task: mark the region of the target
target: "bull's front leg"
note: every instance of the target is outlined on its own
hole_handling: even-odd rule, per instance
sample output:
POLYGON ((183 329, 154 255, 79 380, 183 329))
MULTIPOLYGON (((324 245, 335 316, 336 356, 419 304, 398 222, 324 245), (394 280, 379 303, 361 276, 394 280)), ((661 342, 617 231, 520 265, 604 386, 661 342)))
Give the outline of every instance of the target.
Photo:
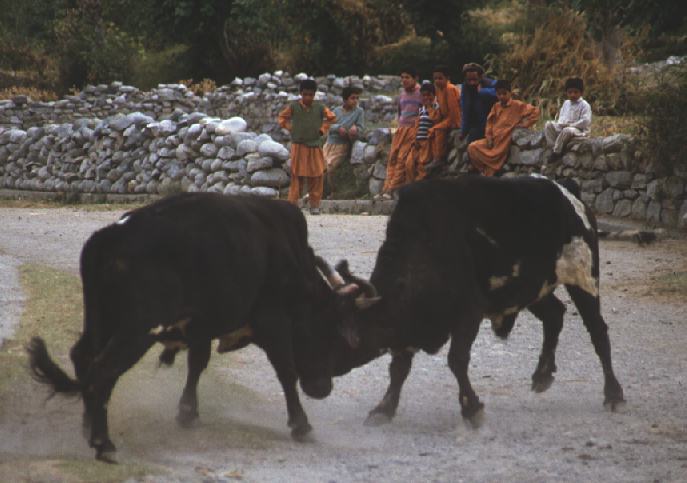
POLYGON ((481 423, 484 405, 480 401, 473 389, 468 376, 468 369, 470 358, 471 347, 478 332, 481 316, 466 318, 459 320, 456 327, 452 332, 451 343, 448 356, 448 365, 456 378, 459 386, 459 400, 461 408, 461 413, 464 419, 472 424, 473 427, 478 427, 481 423))
POLYGON ((382 400, 375 408, 371 410, 365 422, 365 425, 372 426, 389 423, 395 415, 399 403, 402 387, 411 369, 414 352, 410 350, 399 350, 397 351, 392 351, 392 359, 389 367, 390 383, 385 395, 382 400))
POLYGON ((288 425, 291 429, 292 438, 301 442, 312 429, 305 412, 300 401, 297 388, 297 380, 298 378, 293 358, 293 354, 291 343, 286 339, 262 346, 276 372, 283 389, 286 401, 288 417, 288 425))

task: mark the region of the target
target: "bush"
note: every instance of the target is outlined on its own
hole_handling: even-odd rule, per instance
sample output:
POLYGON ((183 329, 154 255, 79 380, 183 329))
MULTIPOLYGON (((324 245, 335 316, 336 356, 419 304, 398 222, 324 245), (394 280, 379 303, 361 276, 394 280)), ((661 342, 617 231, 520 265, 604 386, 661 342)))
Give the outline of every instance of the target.
POLYGON ((533 31, 515 38, 510 47, 502 54, 488 56, 488 66, 498 77, 511 80, 520 90, 521 97, 539 103, 544 114, 554 117, 564 99, 564 83, 568 77, 582 77, 585 82, 585 98, 590 102, 595 113, 602 114, 616 114, 626 112, 628 98, 632 96, 636 88, 626 68, 635 58, 634 43, 620 29, 615 33, 618 38, 618 51, 614 56, 618 63, 608 64, 603 46, 589 34, 586 17, 568 8, 550 9, 543 11, 541 23, 533 27, 533 31))
POLYGON ((679 65, 665 70, 658 75, 656 87, 643 92, 641 99, 644 109, 644 113, 640 137, 646 159, 654 162, 659 169, 667 174, 687 174, 687 156, 682 149, 684 141, 687 137, 687 66, 679 65))

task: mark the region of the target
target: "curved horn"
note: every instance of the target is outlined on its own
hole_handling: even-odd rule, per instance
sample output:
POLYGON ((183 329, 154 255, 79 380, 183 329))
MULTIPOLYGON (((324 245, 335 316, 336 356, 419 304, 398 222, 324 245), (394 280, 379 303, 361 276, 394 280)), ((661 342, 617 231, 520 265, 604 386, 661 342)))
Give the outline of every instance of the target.
POLYGON ((315 256, 315 262, 316 266, 324 276, 327 280, 331 287, 334 289, 341 287, 345 283, 343 278, 333 269, 329 263, 319 256, 315 256))
POLYGON ((353 283, 359 285, 366 297, 373 298, 379 297, 377 291, 373 284, 359 277, 352 275, 349 269, 347 260, 342 260, 337 263, 335 270, 341 275, 346 283, 353 283))

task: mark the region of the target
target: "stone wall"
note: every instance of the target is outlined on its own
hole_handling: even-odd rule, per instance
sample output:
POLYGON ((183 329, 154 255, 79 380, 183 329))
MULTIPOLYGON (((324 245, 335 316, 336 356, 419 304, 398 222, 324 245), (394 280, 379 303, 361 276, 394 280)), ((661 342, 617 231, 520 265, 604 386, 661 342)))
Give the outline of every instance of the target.
POLYGON ((228 194, 247 193, 270 197, 279 196, 279 190, 289 185, 288 166, 289 150, 269 136, 246 131, 246 121, 237 117, 226 120, 211 118, 199 113, 179 115, 159 122, 141 113, 116 116, 102 121, 82 119, 69 124, 53 124, 21 130, 0 128, 0 187, 10 189, 90 193, 134 193, 165 194, 181 191, 210 191, 228 194))
MULTIPOLYGON (((289 181, 288 135, 276 125, 276 115, 286 102, 297 98, 297 82, 306 75, 277 72, 254 78, 239 79, 200 98, 182 85, 161 85, 147 93, 115 81, 111 85, 89 86, 82 93, 51 103, 38 103, 21 96, 0 102, 0 187, 9 189, 89 193, 165 193, 184 191, 248 192, 265 196, 283 196, 289 181)), ((536 172, 552 177, 572 177, 580 183, 584 200, 598 212, 660 224, 687 226, 687 172, 665 178, 640 158, 633 140, 625 135, 577 140, 559 163, 543 165, 549 154, 542 133, 518 129, 514 134, 505 177, 536 172)), ((387 124, 396 116, 392 98, 384 94, 374 94, 369 91, 390 92, 399 87, 395 77, 329 77, 317 78, 320 87, 318 95, 327 105, 338 105, 344 85, 362 86, 367 92, 363 102, 369 122, 387 124)), ((367 183, 371 197, 380 192, 386 175, 386 159, 391 138, 390 128, 369 129, 363 139, 353 144, 350 162, 359 183, 367 183)), ((465 173, 465 145, 454 132, 450 139, 448 177, 465 173)))
MULTIPOLYGON (((67 96, 59 101, 47 102, 38 102, 22 95, 6 100, 0 100, 0 127, 24 129, 50 124, 64 124, 80 119, 105 119, 115 115, 139 112, 158 120, 195 112, 203 112, 210 116, 225 118, 239 116, 247 120, 249 130, 270 134, 281 140, 286 139, 275 122, 279 111, 287 102, 298 99, 298 82, 308 76, 302 73, 292 77, 287 73, 279 71, 272 74, 266 73, 257 78, 235 79, 231 84, 220 87, 214 91, 201 96, 196 95, 183 84, 162 84, 149 91, 141 91, 135 87, 116 82, 94 86, 90 85, 77 95, 67 96)), ((362 76, 338 77, 332 75, 316 78, 318 85, 317 99, 332 107, 341 103, 342 88, 349 85, 364 88, 364 94, 360 104, 366 109, 368 123, 383 123, 391 121, 395 115, 395 106, 391 97, 400 87, 397 76, 362 76)))

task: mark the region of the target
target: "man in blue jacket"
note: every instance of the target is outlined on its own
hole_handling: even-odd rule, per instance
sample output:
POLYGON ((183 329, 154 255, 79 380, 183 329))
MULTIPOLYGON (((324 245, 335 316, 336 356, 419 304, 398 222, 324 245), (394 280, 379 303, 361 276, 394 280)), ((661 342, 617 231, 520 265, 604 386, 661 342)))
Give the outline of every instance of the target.
POLYGON ((484 70, 481 65, 474 63, 469 63, 464 65, 463 69, 464 77, 464 82, 461 87, 461 110, 462 114, 461 125, 461 132, 460 136, 461 140, 467 138, 468 143, 484 138, 485 134, 485 128, 488 115, 492 107, 497 102, 495 85, 497 80, 484 77, 484 70))

